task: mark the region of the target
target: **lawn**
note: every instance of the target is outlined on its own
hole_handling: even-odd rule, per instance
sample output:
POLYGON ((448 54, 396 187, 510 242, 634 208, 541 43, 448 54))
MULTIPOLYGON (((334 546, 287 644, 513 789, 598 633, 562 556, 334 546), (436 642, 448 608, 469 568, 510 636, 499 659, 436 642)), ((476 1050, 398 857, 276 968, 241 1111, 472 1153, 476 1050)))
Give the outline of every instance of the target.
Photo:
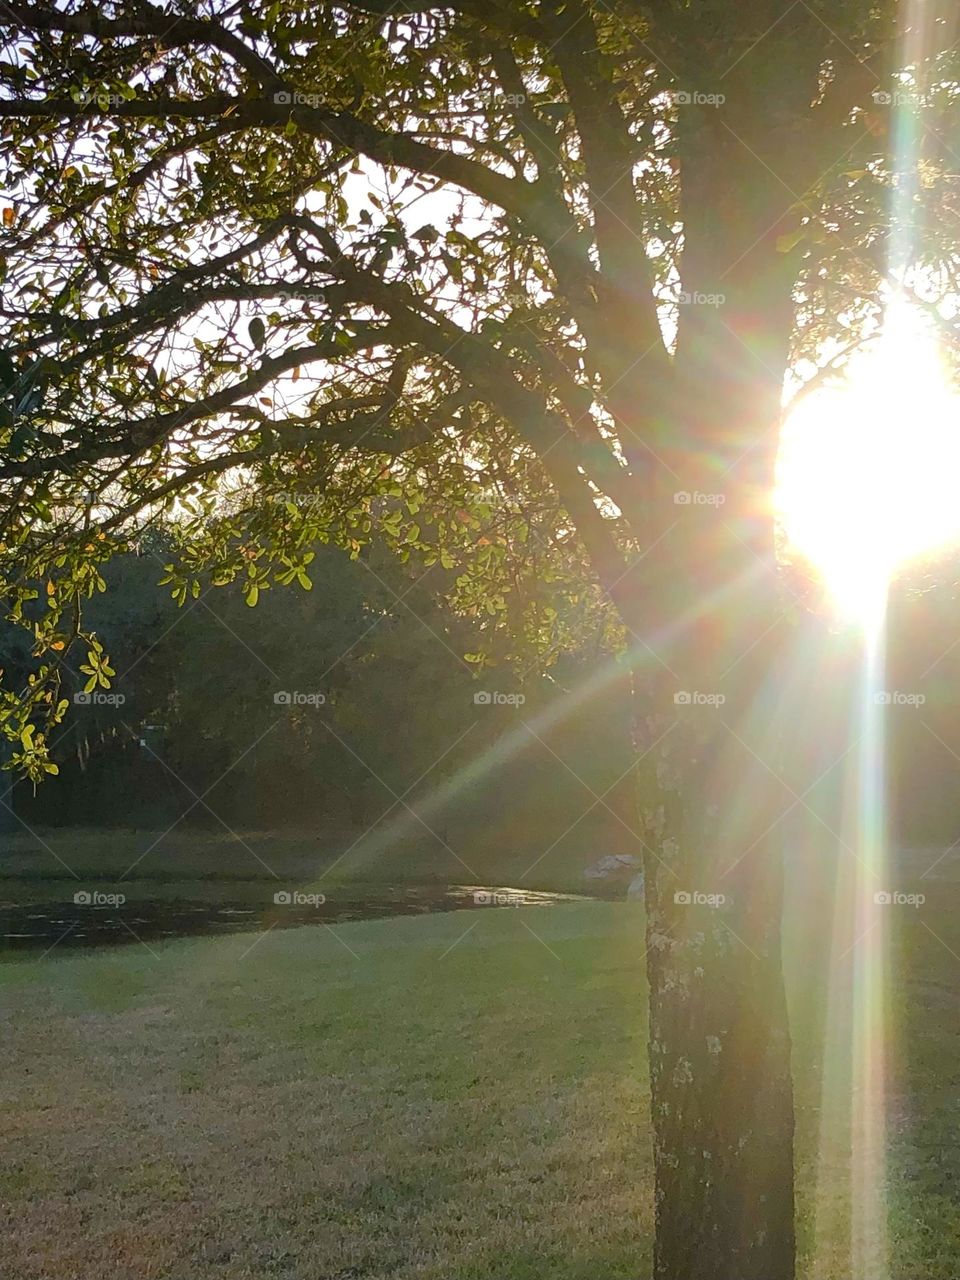
MULTIPOLYGON (((3 1275, 14 1280, 152 1279, 177 1280, 360 1280, 638 1280, 648 1274, 652 1224, 640 907, 633 904, 587 903, 547 909, 502 909, 203 939, 14 962, 0 966, 0 992, 5 1016, 0 1193, 5 1221, 3 1275)), ((960 1272, 960 1213, 955 1202, 958 1051, 957 964, 933 936, 901 949, 898 1000, 912 1030, 896 1088, 890 1185, 894 1275, 905 1280, 954 1280, 960 1272)), ((820 1066, 815 1034, 822 1012, 813 984, 814 997, 798 1001, 797 1062, 803 1276, 841 1280, 846 1167, 832 1148, 816 1192, 820 1066), (819 1239, 813 1229, 815 1205, 830 1234, 819 1239)))

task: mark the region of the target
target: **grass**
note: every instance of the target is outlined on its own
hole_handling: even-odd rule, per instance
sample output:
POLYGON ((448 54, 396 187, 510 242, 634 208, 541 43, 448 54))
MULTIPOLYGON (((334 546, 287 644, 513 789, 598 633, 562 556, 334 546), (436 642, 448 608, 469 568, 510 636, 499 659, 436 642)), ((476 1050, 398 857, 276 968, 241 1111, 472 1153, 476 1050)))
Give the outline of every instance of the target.
POLYGON ((6 966, 0 972, 12 1033, 5 1041, 3 1201, 9 1206, 4 1262, 15 1277, 231 1277, 464 1277, 634 1277, 650 1234, 645 1092, 642 1031, 636 987, 636 915, 592 903, 589 910, 517 910, 412 918, 267 935, 251 949, 251 936, 178 943, 6 966))
MULTIPOLYGON (((14 1280, 83 1280, 98 1275, 141 1280, 351 1280, 635 1280, 648 1274, 652 1226, 642 955, 642 909, 631 903, 585 903, 560 907, 448 914, 209 939, 14 962, 0 966, 0 998, 7 1013, 0 1123, 6 1148, 0 1182, 5 1221, 4 1274, 14 1280)), ((893 1274, 900 1280, 954 1280, 960 1272, 960 1214, 954 1192, 960 1165, 955 1145, 960 1049, 955 918, 945 916, 932 936, 915 924, 898 943, 895 980, 904 1051, 894 1084, 894 1152, 890 1180, 893 1274)), ((848 1175, 838 1134, 821 1187, 815 1186, 820 1135, 819 985, 808 974, 795 992, 803 1280, 845 1280, 843 1199, 848 1175), (831 1234, 814 1238, 815 1211, 831 1234)))

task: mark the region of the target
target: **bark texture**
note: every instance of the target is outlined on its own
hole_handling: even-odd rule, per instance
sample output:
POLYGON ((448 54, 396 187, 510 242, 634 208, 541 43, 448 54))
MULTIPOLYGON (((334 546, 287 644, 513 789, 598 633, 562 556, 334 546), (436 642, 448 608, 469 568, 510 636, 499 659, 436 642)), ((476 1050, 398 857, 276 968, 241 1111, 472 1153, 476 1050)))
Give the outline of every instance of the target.
POLYGON ((656 522, 651 531, 669 551, 648 569, 642 613, 657 659, 638 653, 636 745, 641 764, 641 800, 648 892, 646 940, 650 1011, 650 1066, 656 1178, 655 1280, 793 1280, 795 1273, 793 1114, 790 1042, 781 958, 782 871, 778 824, 792 797, 780 774, 791 631, 778 577, 772 504, 781 394, 789 356, 795 266, 775 246, 787 200, 756 158, 774 144, 758 135, 744 148, 724 123, 694 122, 681 149, 687 242, 682 275, 687 296, 709 300, 682 307, 672 397, 663 437, 676 442, 649 495, 656 522))

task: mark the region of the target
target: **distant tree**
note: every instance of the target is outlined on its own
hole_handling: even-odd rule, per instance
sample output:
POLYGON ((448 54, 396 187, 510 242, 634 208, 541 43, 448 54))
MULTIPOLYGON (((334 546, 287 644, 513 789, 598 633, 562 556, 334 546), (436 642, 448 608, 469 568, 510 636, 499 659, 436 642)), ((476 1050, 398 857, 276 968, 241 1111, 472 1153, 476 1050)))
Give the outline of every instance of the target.
MULTIPOLYGON (((581 818, 583 796, 600 796, 627 768, 629 737, 616 688, 591 700, 562 744, 562 756, 549 744, 562 730, 553 714, 536 730, 538 717, 611 657, 593 644, 562 655, 549 678, 490 668, 490 680, 504 692, 523 690, 525 710, 476 706, 477 683, 462 655, 481 642, 478 622, 440 608, 419 566, 402 563, 376 540, 356 560, 333 546, 320 546, 311 567, 314 590, 266 594, 251 612, 238 590, 210 593, 208 574, 200 597, 183 609, 155 588, 161 565, 175 554, 175 531, 148 534, 136 552, 117 553, 103 569, 106 589, 85 606, 86 625, 101 638, 111 657, 110 691, 96 698, 84 694, 85 674, 67 670, 62 687, 75 704, 51 743, 51 758, 61 770, 56 782, 33 800, 29 781, 20 788, 20 813, 30 821, 166 826, 185 810, 191 823, 310 828, 333 839, 346 824, 371 828, 387 812, 406 819, 395 830, 430 846, 453 821, 489 824, 494 814, 516 835, 536 822, 563 831, 581 818), (506 758, 492 776, 446 792, 445 785, 510 731, 526 736, 523 762, 506 758), (608 731, 606 750, 583 738, 582 724, 601 716, 608 731), (429 794, 437 800, 437 816, 417 818, 417 804, 429 794), (584 783, 571 795, 571 769, 584 783)), ((13 687, 22 687, 38 665, 23 627, 0 628, 0 663, 13 687)), ((605 801, 596 813, 619 839, 629 832, 621 812, 605 801)), ((462 876, 465 868, 450 857, 450 873, 462 876)))
POLYGON ((478 666, 508 632, 508 653, 556 654, 586 614, 602 614, 632 658, 637 692, 635 730, 648 889, 647 938, 659 1280, 787 1280, 794 1272, 791 1058, 779 955, 780 873, 773 835, 784 799, 774 783, 784 721, 776 693, 785 629, 770 498, 784 375, 791 363, 852 339, 877 309, 887 261, 890 191, 897 181, 888 93, 901 70, 932 100, 911 253, 931 270, 953 271, 956 167, 944 138, 957 106, 953 10, 933 4, 902 55, 893 2, 645 0, 239 0, 232 5, 68 3, 58 6, 8 3, 4 95, 4 396, 5 597, 14 618, 37 590, 48 602, 35 642, 44 664, 28 697, 7 699, 6 725, 28 774, 46 768, 45 724, 62 716, 55 675, 79 646, 91 681, 110 680, 81 604, 100 584, 100 564, 167 506, 178 512, 187 541, 165 577, 181 601, 198 595, 208 569, 217 583, 241 580, 250 605, 274 584, 310 586, 312 547, 324 539, 359 552, 376 526, 399 555, 439 566, 438 586, 459 611, 485 621, 478 666), (685 906, 677 891, 710 890, 730 867, 728 912, 685 906), (724 692, 723 717, 677 694, 724 692))

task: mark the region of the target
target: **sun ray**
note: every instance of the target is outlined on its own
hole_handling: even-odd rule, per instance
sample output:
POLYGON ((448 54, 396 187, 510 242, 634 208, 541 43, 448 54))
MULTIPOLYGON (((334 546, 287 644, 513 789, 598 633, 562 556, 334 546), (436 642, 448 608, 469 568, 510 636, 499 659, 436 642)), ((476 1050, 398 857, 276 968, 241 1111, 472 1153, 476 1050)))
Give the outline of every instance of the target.
MULTIPOLYGON (((891 580, 907 565, 960 539, 960 507, 955 498, 960 469, 960 405, 929 318, 906 285, 915 261, 913 202, 917 190, 919 122, 906 92, 893 113, 893 188, 888 272, 895 283, 885 297, 882 324, 865 351, 853 358, 843 383, 803 398, 785 420, 779 461, 776 504, 787 547, 816 570, 839 615, 858 624, 861 671, 850 728, 859 752, 845 774, 844 839, 835 849, 834 918, 822 1076, 814 1275, 831 1271, 830 1253, 836 1245, 836 1166, 844 1148, 849 1159, 849 1238, 841 1268, 855 1280, 885 1280, 889 1276, 886 1081, 890 1053, 888 899, 890 869, 884 741, 886 604, 891 580)), ((921 68, 929 32, 920 0, 909 0, 901 7, 901 66, 921 68)))

